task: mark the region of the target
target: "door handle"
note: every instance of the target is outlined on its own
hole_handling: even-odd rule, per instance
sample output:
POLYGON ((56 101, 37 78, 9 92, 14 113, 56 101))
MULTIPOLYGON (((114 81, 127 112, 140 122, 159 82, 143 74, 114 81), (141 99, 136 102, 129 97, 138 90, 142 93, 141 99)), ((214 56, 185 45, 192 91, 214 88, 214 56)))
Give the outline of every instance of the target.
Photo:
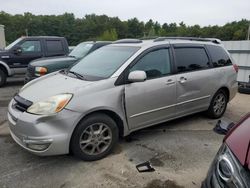
POLYGON ((176 82, 171 79, 168 79, 166 83, 166 85, 171 85, 175 83, 176 82))
POLYGON ((179 83, 183 84, 184 83, 187 81, 187 78, 183 77, 180 77, 179 83))

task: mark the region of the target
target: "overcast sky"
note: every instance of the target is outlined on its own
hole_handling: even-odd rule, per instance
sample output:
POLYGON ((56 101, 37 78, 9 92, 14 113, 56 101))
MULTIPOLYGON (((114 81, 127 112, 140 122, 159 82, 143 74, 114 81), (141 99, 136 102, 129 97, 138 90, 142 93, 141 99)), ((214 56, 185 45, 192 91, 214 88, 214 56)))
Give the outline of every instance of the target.
POLYGON ((118 16, 122 20, 126 20, 135 17, 142 21, 148 21, 150 18, 161 23, 161 24, 174 22, 179 23, 182 21, 188 25, 198 24, 203 26, 208 25, 223 25, 228 22, 241 20, 242 18, 250 20, 250 0, 170 0, 98 0, 0 0, 0 10, 13 14, 28 12, 35 14, 54 14, 58 15, 66 12, 70 13, 74 13, 76 17, 82 17, 85 15, 94 13, 98 15, 105 14, 114 17, 118 16))

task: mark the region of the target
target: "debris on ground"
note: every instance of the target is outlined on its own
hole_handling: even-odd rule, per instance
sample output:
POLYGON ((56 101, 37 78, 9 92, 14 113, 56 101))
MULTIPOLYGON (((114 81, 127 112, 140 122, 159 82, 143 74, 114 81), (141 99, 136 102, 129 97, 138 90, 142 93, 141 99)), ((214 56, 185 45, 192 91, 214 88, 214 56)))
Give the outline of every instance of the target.
POLYGON ((227 132, 235 125, 233 122, 229 122, 222 120, 218 120, 216 124, 216 125, 213 130, 217 133, 220 134, 224 135, 228 133, 227 132))
POLYGON ((149 161, 136 165, 136 167, 139 173, 140 171, 140 173, 143 172, 152 172, 156 170, 151 166, 151 165, 149 161))

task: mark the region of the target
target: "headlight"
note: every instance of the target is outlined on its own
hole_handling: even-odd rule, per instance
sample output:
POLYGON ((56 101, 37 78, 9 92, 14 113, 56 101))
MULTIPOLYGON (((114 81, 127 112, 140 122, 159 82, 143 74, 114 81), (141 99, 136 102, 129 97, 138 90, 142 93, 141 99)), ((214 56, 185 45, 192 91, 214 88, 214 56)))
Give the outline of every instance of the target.
POLYGON ((223 145, 219 151, 215 160, 214 176, 213 177, 217 179, 215 180, 216 179, 213 180, 214 184, 220 185, 220 187, 241 188, 243 188, 248 187, 248 183, 244 177, 247 177, 246 174, 247 173, 243 166, 242 166, 238 160, 231 151, 226 144, 223 144, 223 145))
POLYGON ((35 76, 42 76, 46 74, 48 70, 47 69, 46 67, 35 67, 35 76))
POLYGON ((60 112, 68 103, 72 97, 74 95, 70 94, 62 94, 54 96, 53 96, 43 101, 41 101, 37 102, 30 106, 27 110, 27 112, 34 114, 43 115, 51 115, 60 112))

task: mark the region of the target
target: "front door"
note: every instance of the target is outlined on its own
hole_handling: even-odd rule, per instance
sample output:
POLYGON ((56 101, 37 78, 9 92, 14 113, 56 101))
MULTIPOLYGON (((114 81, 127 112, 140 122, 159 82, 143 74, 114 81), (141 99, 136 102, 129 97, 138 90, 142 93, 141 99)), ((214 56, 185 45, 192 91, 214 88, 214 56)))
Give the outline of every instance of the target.
POLYGON ((21 52, 19 53, 13 53, 12 57, 8 60, 10 61, 9 64, 10 64, 12 68, 23 68, 27 67, 30 62, 35 59, 42 57, 42 49, 40 40, 25 40, 20 44, 21 52))
POLYGON ((129 71, 141 70, 146 72, 147 78, 145 82, 130 83, 125 86, 125 102, 128 122, 131 129, 136 129, 142 127, 147 126, 161 122, 166 120, 175 116, 176 90, 176 79, 175 75, 171 75, 171 71, 170 54, 168 48, 161 48, 150 51, 140 58, 129 71))

